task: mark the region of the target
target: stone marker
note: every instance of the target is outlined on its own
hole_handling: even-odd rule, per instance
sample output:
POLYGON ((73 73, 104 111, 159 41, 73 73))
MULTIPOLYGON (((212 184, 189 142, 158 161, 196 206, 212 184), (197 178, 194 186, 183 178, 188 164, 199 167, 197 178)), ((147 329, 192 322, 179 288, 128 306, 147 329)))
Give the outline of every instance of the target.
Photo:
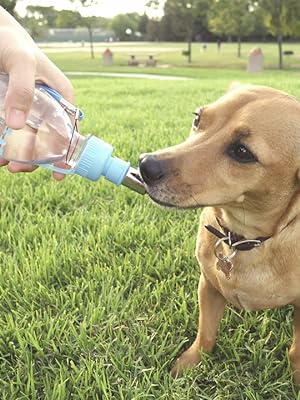
POLYGON ((152 55, 150 55, 148 59, 146 61, 146 66, 151 66, 155 67, 157 63, 157 59, 156 61, 152 55))
POLYGON ((108 47, 104 52, 102 57, 103 63, 103 65, 108 66, 114 65, 113 64, 113 54, 108 47))
POLYGON ((263 72, 264 66, 264 57, 261 49, 259 48, 253 48, 250 52, 248 57, 247 72, 253 73, 262 72, 263 72))
POLYGON ((138 60, 136 59, 135 55, 131 55, 129 60, 128 63, 129 66, 138 66, 139 64, 138 60))

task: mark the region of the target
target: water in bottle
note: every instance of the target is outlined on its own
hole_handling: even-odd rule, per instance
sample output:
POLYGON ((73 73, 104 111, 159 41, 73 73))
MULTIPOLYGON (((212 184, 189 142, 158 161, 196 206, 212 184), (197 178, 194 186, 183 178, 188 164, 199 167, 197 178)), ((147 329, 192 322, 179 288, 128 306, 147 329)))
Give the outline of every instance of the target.
POLYGON ((5 120, 4 102, 8 84, 8 75, 0 73, 0 156, 6 160, 37 165, 68 175, 77 174, 94 181, 102 176, 117 185, 123 184, 139 193, 144 194, 145 190, 143 183, 140 178, 138 171, 130 167, 130 163, 112 156, 113 149, 111 145, 94 136, 81 136, 77 130, 77 121, 83 119, 83 112, 67 101, 56 91, 45 85, 37 84, 35 89, 33 102, 25 127, 17 130, 7 127, 5 120))

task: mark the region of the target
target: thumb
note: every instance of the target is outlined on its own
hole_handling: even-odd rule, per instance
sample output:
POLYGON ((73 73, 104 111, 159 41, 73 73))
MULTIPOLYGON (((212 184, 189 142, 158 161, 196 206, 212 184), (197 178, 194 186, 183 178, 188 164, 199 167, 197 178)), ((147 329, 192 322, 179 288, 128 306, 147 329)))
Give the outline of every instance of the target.
POLYGON ((20 129, 25 125, 29 111, 33 101, 35 82, 35 64, 30 58, 22 57, 21 58, 19 53, 10 64, 11 68, 8 69, 9 79, 8 89, 5 100, 5 106, 6 122, 8 126, 13 129, 20 129))

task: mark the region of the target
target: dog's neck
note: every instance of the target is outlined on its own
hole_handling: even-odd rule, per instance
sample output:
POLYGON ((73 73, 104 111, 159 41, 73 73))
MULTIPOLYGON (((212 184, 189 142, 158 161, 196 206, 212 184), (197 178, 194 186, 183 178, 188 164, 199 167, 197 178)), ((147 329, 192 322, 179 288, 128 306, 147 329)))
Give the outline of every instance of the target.
POLYGON ((300 193, 295 193, 295 195, 288 199, 285 204, 279 204, 273 208, 259 209, 250 209, 242 205, 235 205, 220 207, 214 207, 215 216, 219 218, 226 227, 231 231, 250 239, 260 236, 273 236, 283 230, 300 215, 300 193))
POLYGON ((234 209, 227 207, 225 208, 214 208, 215 215, 226 228, 230 231, 242 236, 249 238, 254 238, 258 236, 271 236, 272 233, 268 226, 262 225, 261 227, 262 217, 256 218, 252 215, 250 216, 245 210, 241 209, 234 209))

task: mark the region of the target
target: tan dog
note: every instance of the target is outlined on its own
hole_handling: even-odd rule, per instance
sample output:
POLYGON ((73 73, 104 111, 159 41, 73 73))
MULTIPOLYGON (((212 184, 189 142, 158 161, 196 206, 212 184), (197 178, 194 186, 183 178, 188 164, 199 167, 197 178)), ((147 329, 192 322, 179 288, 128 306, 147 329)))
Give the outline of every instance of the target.
POLYGON ((185 368, 195 366, 201 361, 201 351, 211 352, 215 344, 217 330, 227 302, 247 310, 256 310, 279 307, 288 304, 294 305, 294 336, 289 355, 296 383, 300 383, 300 150, 300 103, 294 98, 280 91, 265 87, 248 85, 234 89, 215 102, 199 109, 194 120, 191 134, 187 140, 179 145, 141 156, 140 170, 149 195, 156 202, 169 207, 186 208, 205 207, 201 215, 196 251, 196 255, 202 270, 199 285, 199 301, 200 313, 198 334, 193 344, 177 361, 172 371, 174 375, 180 374, 185 368))

